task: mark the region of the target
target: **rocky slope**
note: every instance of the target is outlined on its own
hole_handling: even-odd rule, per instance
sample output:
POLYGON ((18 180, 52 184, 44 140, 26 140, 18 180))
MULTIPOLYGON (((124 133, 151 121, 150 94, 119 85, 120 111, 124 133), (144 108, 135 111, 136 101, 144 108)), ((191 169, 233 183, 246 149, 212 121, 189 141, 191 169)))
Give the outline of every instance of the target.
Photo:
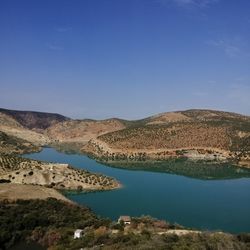
POLYGON ((66 117, 58 114, 40 112, 28 111, 18 111, 14 110, 0 109, 0 113, 4 114, 12 118, 24 127, 30 129, 38 130, 38 132, 41 128, 43 130, 57 123, 68 120, 70 119, 66 117))

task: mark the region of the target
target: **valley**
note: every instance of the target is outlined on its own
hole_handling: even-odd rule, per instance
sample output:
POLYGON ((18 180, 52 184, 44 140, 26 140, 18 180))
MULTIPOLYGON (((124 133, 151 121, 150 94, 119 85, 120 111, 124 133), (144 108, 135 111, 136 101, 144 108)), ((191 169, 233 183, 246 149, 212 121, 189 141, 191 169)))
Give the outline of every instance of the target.
POLYGON ((0 110, 0 130, 8 135, 17 137, 28 141, 36 146, 49 145, 62 150, 73 150, 79 153, 86 153, 100 160, 135 160, 139 161, 143 160, 165 160, 171 158, 183 158, 223 162, 230 162, 242 167, 250 167, 250 117, 234 113, 210 110, 192 110, 163 113, 140 120, 130 121, 114 118, 100 121, 87 119, 79 120, 74 120, 60 115, 54 114, 18 111, 0 110))
POLYGON ((4 225, 0 240, 7 248, 20 240, 26 242, 27 237, 33 241, 46 247, 61 246, 76 250, 80 246, 96 247, 100 244, 105 244, 104 249, 133 249, 137 247, 156 246, 160 248, 170 247, 201 246, 206 242, 214 248, 221 245, 240 248, 248 246, 248 234, 241 233, 249 231, 249 222, 246 218, 249 206, 249 147, 250 117, 226 112, 199 110, 166 113, 135 121, 128 121, 114 118, 100 121, 86 119, 82 120, 74 120, 60 115, 37 112, 0 110, 0 212, 2 212, 4 225), (15 213, 19 214, 26 213, 20 220, 23 224, 33 222, 32 227, 27 224, 27 230, 11 232, 11 228, 15 223, 15 213), (133 225, 124 227, 114 222, 122 214, 132 215, 133 225), (72 234, 77 227, 84 228, 85 235, 78 241, 72 240, 72 234), (139 217, 143 214, 148 214, 161 220, 148 217, 139 217), (63 218, 69 218, 65 211, 69 214, 71 220, 66 223, 63 218), (94 213, 85 209, 85 205, 90 206, 94 213), (89 219, 84 223, 78 216, 89 219), (41 215, 37 213, 39 209, 45 209, 41 215), (88 159, 84 154, 91 156, 96 160, 88 159), (56 226, 50 228, 51 219, 56 226), (49 239, 57 236, 53 244, 49 239), (58 215, 51 216, 52 212, 56 210, 58 215), (51 146, 64 153, 58 153, 51 146), (93 191, 111 191, 109 192, 91 192, 93 191), (6 211, 11 211, 11 215, 7 215, 6 211), (212 231, 204 234, 203 230, 212 231), (237 214, 232 211, 242 211, 237 214), (231 233, 221 233, 222 230, 231 233), (78 214, 71 214, 76 210, 78 214), (173 242, 171 237, 176 237, 173 242), (11 222, 7 223, 7 217, 11 222), (34 210, 30 209, 34 205, 34 210))

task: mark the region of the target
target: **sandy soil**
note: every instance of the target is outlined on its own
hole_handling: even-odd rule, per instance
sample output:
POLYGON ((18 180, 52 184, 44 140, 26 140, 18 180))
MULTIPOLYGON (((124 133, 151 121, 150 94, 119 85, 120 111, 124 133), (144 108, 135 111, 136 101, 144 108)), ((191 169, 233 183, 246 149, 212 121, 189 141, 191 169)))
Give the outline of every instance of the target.
POLYGON ((0 184, 0 200, 9 200, 14 201, 18 199, 26 199, 24 200, 33 199, 46 199, 50 197, 69 202, 72 202, 66 198, 60 193, 54 189, 52 188, 48 188, 40 186, 31 185, 13 184, 0 184))

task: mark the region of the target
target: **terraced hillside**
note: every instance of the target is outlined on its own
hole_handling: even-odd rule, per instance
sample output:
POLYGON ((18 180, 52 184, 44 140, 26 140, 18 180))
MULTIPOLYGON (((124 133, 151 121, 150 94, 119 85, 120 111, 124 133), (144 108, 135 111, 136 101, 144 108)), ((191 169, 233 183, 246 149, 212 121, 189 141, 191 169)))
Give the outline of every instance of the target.
POLYGON ((187 111, 172 113, 167 113, 145 119, 143 121, 137 122, 137 126, 130 126, 125 129, 99 136, 96 140, 91 140, 82 150, 100 158, 109 159, 135 159, 143 160, 152 158, 155 159, 165 159, 171 157, 185 157, 198 159, 231 160, 245 166, 250 166, 250 117, 231 113, 217 111, 203 110, 191 110, 187 111))

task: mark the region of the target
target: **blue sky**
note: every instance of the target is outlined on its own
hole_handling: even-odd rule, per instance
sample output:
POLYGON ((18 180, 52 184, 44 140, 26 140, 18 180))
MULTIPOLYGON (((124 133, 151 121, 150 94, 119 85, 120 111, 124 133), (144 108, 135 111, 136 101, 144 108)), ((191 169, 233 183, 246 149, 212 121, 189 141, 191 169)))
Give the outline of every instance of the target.
POLYGON ((0 107, 15 109, 55 112, 76 118, 92 118, 101 119, 109 117, 120 117, 130 119, 136 119, 162 112, 195 108, 207 108, 231 111, 250 115, 250 0, 244 0, 73 0, 1 0, 0 5, 0 107))

